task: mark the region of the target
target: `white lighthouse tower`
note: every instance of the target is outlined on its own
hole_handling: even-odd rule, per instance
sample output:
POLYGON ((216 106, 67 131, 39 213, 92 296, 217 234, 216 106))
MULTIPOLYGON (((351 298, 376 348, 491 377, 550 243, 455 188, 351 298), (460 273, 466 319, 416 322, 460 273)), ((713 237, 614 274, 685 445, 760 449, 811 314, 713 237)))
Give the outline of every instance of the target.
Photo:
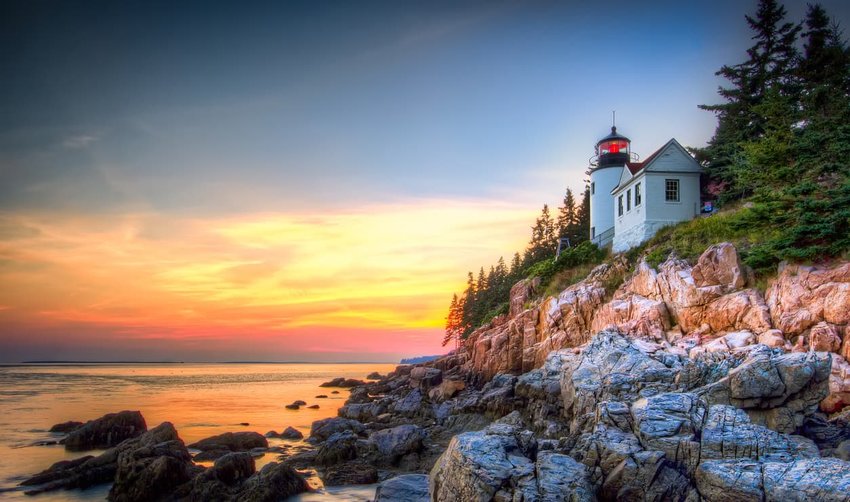
POLYGON ((630 158, 630 139, 617 133, 616 126, 612 126, 610 134, 599 141, 596 146, 596 163, 590 167, 590 237, 591 241, 601 247, 608 245, 614 238, 614 199, 611 194, 614 188, 618 186, 623 170, 630 158))

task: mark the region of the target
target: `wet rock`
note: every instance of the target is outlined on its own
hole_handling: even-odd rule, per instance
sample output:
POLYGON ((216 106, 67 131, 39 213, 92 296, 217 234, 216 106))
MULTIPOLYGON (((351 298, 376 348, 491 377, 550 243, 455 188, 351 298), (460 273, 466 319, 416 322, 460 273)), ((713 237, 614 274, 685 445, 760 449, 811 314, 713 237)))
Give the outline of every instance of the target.
MULTIPOLYGON (((352 379, 347 379, 342 377, 338 377, 330 381, 320 384, 320 387, 331 387, 350 388, 360 386, 366 384, 362 380, 352 379)), ((338 391, 333 392, 338 394, 338 391)))
MULTIPOLYGON (((514 438, 510 436, 491 435, 480 432, 468 432, 455 436, 433 468, 430 475, 430 492, 434 501, 466 500, 493 500, 503 486, 512 486, 521 491, 520 485, 528 485, 527 481, 533 480, 534 470, 533 462, 522 455, 514 438)), ((508 501, 513 494, 504 494, 508 501)))
POLYGON ((315 398, 319 399, 323 399, 328 398, 328 396, 323 394, 319 394, 321 395, 316 395, 315 398))
POLYGON ((65 422, 53 425, 49 430, 49 432, 54 433, 68 433, 73 431, 77 429, 85 423, 82 422, 72 421, 65 422))
POLYGON ((337 486, 367 484, 377 483, 378 479, 378 471, 373 465, 361 460, 357 460, 349 462, 323 467, 319 475, 326 486, 337 486))
POLYGON ((293 403, 291 404, 285 405, 286 410, 287 409, 294 410, 299 410, 301 405, 293 403))
POLYGON ((313 405, 311 405, 306 408, 310 409, 319 409, 319 405, 315 404, 313 405))
POLYGON ((358 445, 359 437, 353 432, 349 430, 333 434, 326 440, 319 445, 315 460, 318 466, 329 466, 355 459, 359 456, 358 445))
POLYGON ((136 411, 123 411, 116 413, 112 413, 91 421, 70 432, 66 438, 61 441, 69 451, 83 451, 95 449, 104 449, 113 447, 125 440, 139 436, 147 430, 146 424, 140 412, 136 411))
POLYGON ((384 378, 381 374, 375 371, 368 374, 366 377, 367 380, 380 380, 384 378))
POLYGON ((370 440, 374 442, 379 455, 379 459, 380 463, 396 464, 400 458, 411 453, 417 453, 423 449, 423 441, 425 437, 425 431, 416 425, 408 424, 381 430, 373 432, 370 436, 370 440))
POLYGON ((284 439, 297 440, 303 439, 303 433, 296 429, 290 426, 285 429, 280 435, 280 438, 284 439))
POLYGON ((365 428, 362 423, 357 421, 339 417, 333 417, 316 421, 311 425, 310 440, 314 442, 322 442, 326 440, 334 434, 346 431, 351 431, 356 434, 360 434, 364 432, 365 428))
POLYGON ((178 492, 174 498, 195 501, 212 500, 230 502, 274 502, 309 490, 309 484, 293 469, 287 465, 275 462, 265 465, 260 472, 255 472, 255 465, 250 453, 229 453, 217 460, 214 466, 195 477, 189 488, 178 492))
POLYGON ((245 481, 237 499, 238 502, 275 502, 286 499, 297 494, 310 491, 309 485, 305 479, 291 467, 282 463, 273 462, 266 465, 252 477, 245 481))
POLYGON ((249 451, 254 448, 268 448, 268 440, 257 432, 230 432, 210 437, 189 445, 187 447, 200 450, 202 451, 194 457, 196 461, 206 461, 215 460, 231 452, 240 452, 249 451))
POLYGON ((375 495, 375 502, 430 502, 429 487, 429 477, 425 474, 407 474, 394 477, 380 483, 377 488, 375 495))
POLYGON ((307 403, 305 401, 301 400, 297 400, 292 403, 293 404, 299 406, 305 406, 307 403))
POLYGON ((146 434, 123 443, 117 449, 116 471, 113 484, 107 498, 112 502, 127 502, 141 500, 159 500, 169 495, 199 472, 199 468, 192 463, 191 456, 171 424, 164 423, 146 434))

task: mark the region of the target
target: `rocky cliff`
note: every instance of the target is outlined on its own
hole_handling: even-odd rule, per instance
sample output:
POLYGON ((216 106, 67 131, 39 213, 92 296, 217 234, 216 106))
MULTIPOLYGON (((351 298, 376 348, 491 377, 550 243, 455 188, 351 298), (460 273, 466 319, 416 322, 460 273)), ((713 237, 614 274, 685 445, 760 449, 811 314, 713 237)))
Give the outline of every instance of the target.
POLYGON ((455 354, 437 362, 436 366, 445 370, 456 369, 471 378, 486 381, 500 373, 521 374, 542 366, 548 355, 554 350, 578 348, 587 343, 593 334, 608 328, 674 354, 693 355, 702 352, 736 351, 759 344, 789 352, 829 352, 832 358, 829 396, 821 405, 825 412, 834 413, 850 403, 850 303, 850 263, 818 266, 786 265, 781 267, 776 278, 770 281, 764 295, 754 287, 752 274, 742 265, 734 245, 726 243, 709 247, 693 266, 672 257, 655 268, 641 260, 630 275, 612 292, 610 284, 626 272, 627 265, 623 259, 597 267, 582 281, 557 295, 529 304, 539 284, 532 280, 521 281, 511 289, 510 313, 475 331, 455 354))

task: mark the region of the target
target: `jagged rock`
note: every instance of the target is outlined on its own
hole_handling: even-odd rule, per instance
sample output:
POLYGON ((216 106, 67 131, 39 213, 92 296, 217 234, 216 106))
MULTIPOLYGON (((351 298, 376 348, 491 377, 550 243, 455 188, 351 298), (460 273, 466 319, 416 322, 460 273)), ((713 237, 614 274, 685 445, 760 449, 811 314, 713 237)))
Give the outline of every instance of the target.
POLYGON ((366 377, 367 380, 380 380, 384 378, 381 374, 376 371, 368 374, 366 377))
POLYGON ((393 464, 397 463, 400 458, 408 454, 418 452, 422 450, 425 433, 420 427, 410 424, 406 424, 395 427, 381 430, 373 432, 370 436, 370 440, 374 442, 379 454, 379 462, 384 463, 393 464))
POLYGON ((276 502, 300 493, 309 491, 310 487, 306 480, 291 467, 285 464, 273 462, 263 466, 259 473, 246 480, 238 497, 238 502, 276 502))
POLYGON ((850 492, 850 477, 846 474, 850 464, 841 460, 829 458, 808 459, 760 462, 749 460, 725 461, 713 460, 702 462, 697 470, 695 478, 698 491, 703 498, 712 501, 726 501, 757 500, 782 502, 789 501, 846 501, 850 492))
POLYGON ((553 452, 546 451, 540 453, 537 457, 535 467, 537 482, 537 490, 540 501, 553 502, 568 501, 572 502, 587 501, 595 501, 595 491, 588 479, 588 474, 585 466, 577 462, 567 455, 558 454, 553 452))
POLYGON ((794 353, 786 354, 758 345, 748 352, 746 359, 736 368, 731 370, 727 376, 697 391, 711 404, 729 404, 746 410, 755 423, 765 425, 780 432, 792 432, 802 424, 806 417, 815 412, 821 400, 827 396, 830 364, 829 356, 812 353, 794 353))
POLYGON ((71 451, 81 451, 110 448, 115 446, 127 439, 137 437, 147 430, 144 419, 139 411, 123 411, 116 413, 112 413, 88 422, 71 432, 61 443, 65 445, 65 449, 71 451))
POLYGON ((348 404, 360 404, 372 402, 372 399, 369 395, 368 389, 365 387, 356 387, 352 389, 346 402, 348 404))
POLYGON ((191 456, 184 444, 171 424, 166 422, 137 438, 126 441, 117 447, 117 467, 114 478, 114 483, 110 490, 108 498, 111 502, 126 502, 140 500, 158 500, 170 494, 179 486, 187 482, 198 473, 198 469, 192 462, 191 456))
POLYGON ((691 491, 690 480, 671 464, 661 451, 638 451, 626 456, 612 469, 608 471, 600 490, 600 498, 604 500, 630 500, 685 501, 691 497, 691 491))
POLYGON ((522 414, 528 421, 532 428, 545 437, 554 438, 563 436, 565 432, 562 418, 563 414, 563 402, 561 397, 560 378, 564 366, 569 364, 580 356, 567 349, 563 349, 549 354, 543 367, 528 372, 518 377, 514 390, 515 395, 524 401, 521 408, 522 414))
POLYGON ((743 410, 725 405, 714 405, 709 409, 707 418, 701 433, 701 460, 747 458, 762 460, 789 455, 799 458, 817 458, 819 454, 817 446, 810 440, 800 436, 781 434, 761 426, 752 424, 748 416, 743 410))
POLYGON ((290 426, 285 429, 280 435, 279 437, 284 439, 297 440, 303 439, 304 435, 298 430, 290 426))
POLYGON ((837 352, 841 349, 842 340, 840 336, 838 327, 832 324, 822 321, 813 326, 810 330, 808 336, 810 349, 814 351, 831 352, 837 352))
POLYGON ((361 422, 367 422, 375 420, 379 416, 386 412, 386 407, 384 403, 380 402, 370 402, 366 403, 355 403, 347 404, 339 409, 338 412, 341 417, 361 422))
POLYGON ((536 290, 540 285, 540 279, 535 277, 531 279, 523 279, 512 286, 509 296, 509 317, 514 318, 521 312, 526 309, 525 305, 533 295, 536 290))
POLYGON ((587 429, 594 419, 597 404, 603 401, 613 401, 630 402, 635 401, 641 397, 676 390, 677 369, 673 365, 679 361, 656 360, 640 350, 617 332, 606 331, 596 335, 590 345, 582 352, 581 357, 567 365, 562 372, 561 391, 565 413, 572 418, 570 427, 573 433, 587 429), (672 366, 667 366, 664 362, 669 362, 672 366))
POLYGON ((391 478, 380 483, 376 489, 375 498, 375 502, 430 502, 429 487, 429 476, 425 474, 406 474, 391 478))
MULTIPOLYGON (((249 452, 236 452, 224 455, 217 459, 212 467, 204 471, 192 480, 189 497, 190 500, 237 500, 237 496, 242 488, 242 484, 255 473, 255 461, 249 452)), ((159 497, 147 497, 133 498, 128 494, 124 500, 154 500, 159 497)))
POLYGON ((427 392, 431 388, 439 385, 442 380, 442 371, 436 368, 421 366, 415 366, 410 373, 409 385, 414 388, 420 388, 423 392, 427 392))
POLYGON ((430 492, 433 501, 476 500, 488 501, 493 500, 594 500, 593 489, 589 481, 585 467, 567 456, 548 451, 537 454, 536 444, 530 431, 521 431, 507 424, 494 424, 483 431, 462 433, 453 438, 432 469, 430 477, 430 492), (537 461, 532 461, 529 455, 537 457, 537 461))
POLYGON ((49 430, 49 432, 54 433, 69 433, 81 427, 85 423, 76 421, 69 421, 53 425, 49 430))
POLYGON ((433 402, 442 402, 455 396, 459 392, 466 388, 466 384, 463 380, 451 379, 449 380, 443 380, 438 386, 431 389, 428 393, 429 399, 433 402))
POLYGON ((229 432, 203 439, 187 446, 202 451, 194 457, 196 461, 206 461, 215 460, 231 452, 239 452, 248 451, 254 448, 268 448, 268 442, 266 438, 258 433, 254 432, 242 431, 244 432, 229 432))
POLYGON ((680 464, 691 470, 696 466, 700 459, 700 451, 699 434, 707 411, 705 403, 694 394, 684 393, 665 393, 637 400, 631 407, 634 432, 644 449, 662 451, 667 459, 680 464))
POLYGON ((832 361, 832 365, 828 384, 829 394, 820 404, 820 409, 826 413, 834 413, 841 410, 850 403, 850 366, 844 358, 835 354, 831 354, 832 361))
POLYGON ((359 455, 358 446, 358 436, 350 430, 335 433, 319 445, 315 460, 318 465, 327 466, 338 464, 350 460, 356 459, 359 455))
POLYGON ((350 388, 365 385, 365 382, 355 379, 347 379, 343 377, 339 377, 330 381, 320 384, 320 387, 329 387, 350 388))
POLYGON ((394 403, 391 407, 392 411, 400 415, 410 417, 417 413, 422 405, 422 394, 419 389, 415 389, 410 392, 402 399, 394 403))
POLYGON ((773 324, 788 336, 802 335, 809 328, 822 321, 835 325, 847 325, 850 320, 850 262, 833 267, 806 266, 800 265, 786 265, 780 266, 778 278, 769 285, 766 296, 767 305, 770 309, 773 324))
POLYGON ((746 276, 745 269, 739 258, 736 248, 731 243, 720 243, 709 247, 702 253, 692 270, 692 274, 696 286, 700 287, 711 286, 722 286, 729 289, 738 289, 744 287, 746 283, 746 276))
POLYGON ((326 440, 331 436, 339 432, 350 431, 360 435, 365 429, 362 423, 355 420, 337 417, 328 418, 316 421, 311 425, 310 440, 314 442, 321 442, 326 440))
POLYGON ((378 471, 373 465, 361 460, 352 461, 323 467, 321 471, 321 478, 326 486, 339 486, 377 483, 378 479, 378 471))
POLYGON ((758 343, 765 345, 771 348, 776 348, 791 349, 789 344, 786 348, 787 343, 781 330, 775 329, 766 331, 758 336, 758 343))
POLYGON ((671 321, 666 305, 663 301, 652 300, 638 295, 631 294, 621 298, 614 298, 608 303, 600 307, 593 318, 592 331, 599 331, 610 329, 614 329, 631 336, 659 340, 664 340, 666 332, 671 329, 671 321))
POLYGON ((525 481, 533 480, 534 466, 532 461, 522 455, 513 436, 491 435, 480 432, 470 432, 460 434, 454 437, 431 471, 430 478, 430 491, 433 501, 474 500, 493 500, 497 493, 505 486, 519 487, 525 481))

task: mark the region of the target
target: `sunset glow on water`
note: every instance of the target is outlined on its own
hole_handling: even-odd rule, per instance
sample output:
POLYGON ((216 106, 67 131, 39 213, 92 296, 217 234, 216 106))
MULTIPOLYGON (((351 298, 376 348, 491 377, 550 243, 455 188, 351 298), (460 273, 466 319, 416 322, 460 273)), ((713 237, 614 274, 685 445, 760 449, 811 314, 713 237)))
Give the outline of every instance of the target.
MULTIPOLYGON (((101 365, 48 365, 0 366, 0 476, 0 489, 12 487, 26 477, 47 468, 55 462, 98 452, 67 453, 62 446, 26 446, 38 441, 62 438, 45 432, 54 424, 71 420, 84 421, 122 410, 140 410, 150 429, 167 420, 174 424, 181 438, 187 444, 224 432, 253 431, 263 434, 271 430, 279 432, 291 425, 308 436, 312 421, 336 415, 348 395, 349 390, 318 387, 321 383, 339 377, 362 379, 373 370, 385 374, 396 367, 390 364, 105 364, 101 365), (298 399, 321 406, 316 411, 303 407, 296 412, 283 407, 298 399), (326 399, 314 398, 321 394, 328 395, 326 399)), ((102 499, 107 488, 82 491, 65 491, 39 496, 33 500, 102 499)), ((278 455, 271 453, 257 460, 258 467, 269 461, 276 461, 278 455)), ((270 446, 285 444, 282 440, 271 439, 270 446)), ((1 495, 23 497, 21 491, 1 495)))

